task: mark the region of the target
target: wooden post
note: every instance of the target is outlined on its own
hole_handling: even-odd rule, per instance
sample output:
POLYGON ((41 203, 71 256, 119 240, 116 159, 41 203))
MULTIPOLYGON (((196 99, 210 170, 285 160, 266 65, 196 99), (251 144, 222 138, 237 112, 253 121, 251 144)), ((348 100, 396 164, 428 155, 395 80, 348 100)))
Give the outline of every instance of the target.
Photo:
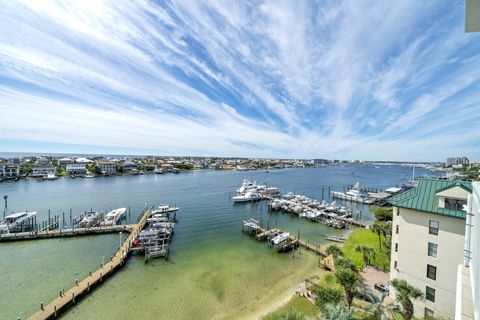
POLYGON ((54 307, 54 317, 57 317, 57 308, 55 304, 54 307))
POLYGON ((44 304, 45 303, 41 302, 41 310, 44 311, 44 304))

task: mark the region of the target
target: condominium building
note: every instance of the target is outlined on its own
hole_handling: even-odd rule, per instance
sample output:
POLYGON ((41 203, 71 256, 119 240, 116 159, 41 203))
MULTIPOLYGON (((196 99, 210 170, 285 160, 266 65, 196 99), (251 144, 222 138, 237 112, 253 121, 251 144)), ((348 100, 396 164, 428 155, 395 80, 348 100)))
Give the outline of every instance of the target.
POLYGON ((464 252, 467 200, 472 191, 472 186, 470 182, 429 179, 421 179, 416 187, 392 197, 393 207, 391 270, 390 277, 404 280, 423 291, 426 297, 425 301, 415 301, 415 316, 420 317, 453 319, 455 315, 455 305, 458 265, 464 262, 464 252))
POLYGON ((20 172, 19 165, 14 163, 8 162, 3 162, 5 163, 0 163, 0 177, 3 178, 13 178, 18 177, 20 172))
POLYGON ((32 176, 37 177, 47 176, 47 175, 56 173, 55 172, 55 168, 50 161, 46 158, 38 158, 35 163, 33 169, 32 176))
POLYGON ((104 174, 116 173, 116 166, 115 162, 107 161, 99 161, 98 163, 97 161, 97 166, 101 171, 104 174))
POLYGON ((66 172, 69 174, 84 174, 87 172, 86 168, 86 164, 82 163, 77 163, 73 164, 67 164, 66 168, 66 172))
POLYGON ((457 271, 457 284, 456 299, 455 303, 456 307, 455 320, 469 320, 471 319, 480 320, 480 229, 480 182, 472 182, 473 192, 469 195, 467 209, 466 232, 464 250, 464 259, 463 264, 459 264, 457 271))

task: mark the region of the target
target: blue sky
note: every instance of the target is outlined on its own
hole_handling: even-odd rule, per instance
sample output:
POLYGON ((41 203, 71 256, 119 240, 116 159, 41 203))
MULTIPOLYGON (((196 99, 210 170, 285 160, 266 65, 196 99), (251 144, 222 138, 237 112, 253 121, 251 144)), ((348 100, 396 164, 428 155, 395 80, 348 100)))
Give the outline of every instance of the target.
POLYGON ((325 158, 399 160, 443 160, 448 156, 465 155, 480 161, 480 33, 464 33, 464 1, 174 1, 73 1, 7 1, 0 8, 0 101, 1 121, 0 150, 23 152, 85 152, 100 153, 239 156, 252 157, 325 158))

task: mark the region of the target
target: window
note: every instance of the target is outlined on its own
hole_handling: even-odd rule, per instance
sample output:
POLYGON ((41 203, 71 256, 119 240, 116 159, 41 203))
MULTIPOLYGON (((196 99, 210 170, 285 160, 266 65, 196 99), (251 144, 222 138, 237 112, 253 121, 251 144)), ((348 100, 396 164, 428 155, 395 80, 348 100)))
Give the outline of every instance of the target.
POLYGON ((432 288, 427 286, 426 289, 426 295, 425 293, 426 300, 428 300, 432 302, 435 302, 435 289, 432 288))
POLYGON ((431 310, 427 308, 425 308, 424 315, 425 318, 428 319, 434 319, 434 312, 431 310))
POLYGON ((437 258, 437 255, 438 245, 434 243, 429 242, 428 245, 428 256, 435 258, 437 258))
POLYGON ((429 223, 429 234, 436 235, 438 235, 439 227, 439 222, 434 220, 430 220, 429 223))
POLYGON ((444 207, 448 209, 451 209, 460 211, 464 211, 464 205, 468 204, 466 200, 455 199, 449 198, 445 198, 444 207))
POLYGON ((399 232, 399 225, 396 225, 396 234, 400 233, 399 232))
POLYGON ((436 273, 437 269, 436 267, 431 265, 427 265, 427 278, 434 280, 436 280, 436 273))
POLYGON ((395 252, 398 252, 398 243, 395 243, 395 252))

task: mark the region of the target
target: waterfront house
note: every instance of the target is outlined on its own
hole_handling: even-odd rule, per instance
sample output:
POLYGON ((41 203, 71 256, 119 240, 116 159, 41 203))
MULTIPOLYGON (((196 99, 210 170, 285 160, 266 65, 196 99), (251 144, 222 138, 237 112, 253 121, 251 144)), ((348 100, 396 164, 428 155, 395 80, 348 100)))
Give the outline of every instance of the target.
POLYGON ((61 165, 66 165, 74 163, 73 159, 66 157, 64 158, 58 159, 58 164, 61 165))
POLYGON ((93 161, 87 158, 81 157, 80 158, 76 158, 75 161, 75 163, 80 163, 89 164, 93 162, 93 161))
POLYGON ((174 165, 166 163, 165 164, 161 164, 160 166, 163 172, 173 172, 174 166, 174 165))
POLYGON ((3 178, 14 178, 18 177, 20 172, 20 168, 19 165, 11 162, 2 162, 4 163, 0 163, 0 177, 3 178))
POLYGON ((67 164, 66 168, 66 172, 70 175, 77 174, 86 174, 87 172, 86 168, 86 164, 82 163, 76 163, 74 164, 67 164))
POLYGON ((422 301, 415 301, 415 316, 430 318, 436 317, 453 319, 455 314, 455 301, 458 265, 462 264, 464 259, 464 249, 467 199, 472 192, 472 186, 470 182, 432 179, 421 179, 416 187, 392 197, 393 211, 391 269, 390 278, 404 279, 412 285, 424 291, 426 299, 422 301))
POLYGON ((55 172, 55 168, 50 161, 46 158, 41 157, 36 160, 33 169, 32 176, 35 177, 44 177, 50 174, 54 174, 55 172))
POLYGON ((129 161, 125 161, 123 165, 124 170, 125 172, 129 172, 133 170, 137 170, 138 166, 135 162, 129 161))
POLYGON ((99 161, 98 163, 97 161, 97 166, 103 174, 111 174, 116 173, 116 165, 114 162, 108 161, 99 161))

